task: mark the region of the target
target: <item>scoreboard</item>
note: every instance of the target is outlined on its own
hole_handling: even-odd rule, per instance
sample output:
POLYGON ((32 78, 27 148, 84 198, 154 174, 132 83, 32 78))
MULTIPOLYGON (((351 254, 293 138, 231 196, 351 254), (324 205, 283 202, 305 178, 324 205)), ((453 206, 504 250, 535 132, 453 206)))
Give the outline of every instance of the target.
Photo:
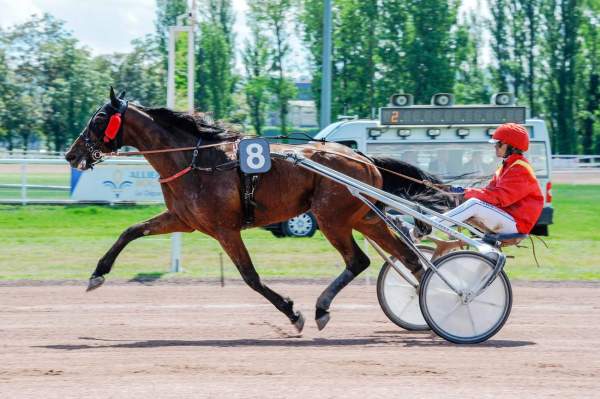
POLYGON ((380 109, 380 125, 414 126, 441 125, 493 125, 506 123, 510 122, 524 124, 526 117, 526 107, 518 106, 455 106, 447 107, 425 106, 412 106, 408 107, 384 107, 380 109))

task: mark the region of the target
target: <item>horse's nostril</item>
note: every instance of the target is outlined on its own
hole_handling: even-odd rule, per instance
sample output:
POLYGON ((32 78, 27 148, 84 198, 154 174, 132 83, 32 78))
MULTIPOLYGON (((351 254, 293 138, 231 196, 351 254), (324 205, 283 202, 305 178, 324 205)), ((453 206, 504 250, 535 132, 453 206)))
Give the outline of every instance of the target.
POLYGON ((76 156, 73 154, 67 154, 66 153, 65 158, 68 162, 74 161, 72 160, 75 160, 76 156))

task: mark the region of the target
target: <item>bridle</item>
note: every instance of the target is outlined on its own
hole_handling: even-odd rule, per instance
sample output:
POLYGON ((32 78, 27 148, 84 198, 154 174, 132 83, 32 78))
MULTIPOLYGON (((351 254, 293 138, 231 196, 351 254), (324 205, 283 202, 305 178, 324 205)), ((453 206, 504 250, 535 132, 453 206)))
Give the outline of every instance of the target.
POLYGON ((90 132, 97 137, 102 137, 102 142, 108 146, 113 152, 122 146, 124 121, 125 114, 128 108, 128 100, 116 99, 120 103, 116 108, 111 101, 97 109, 89 121, 86 129, 79 136, 84 142, 85 147, 93 161, 92 166, 97 164, 103 161, 105 153, 100 148, 101 144, 99 140, 95 140, 91 137, 90 132), (107 111, 108 122, 102 133, 96 129, 98 129, 94 121, 96 117, 102 111, 107 111))

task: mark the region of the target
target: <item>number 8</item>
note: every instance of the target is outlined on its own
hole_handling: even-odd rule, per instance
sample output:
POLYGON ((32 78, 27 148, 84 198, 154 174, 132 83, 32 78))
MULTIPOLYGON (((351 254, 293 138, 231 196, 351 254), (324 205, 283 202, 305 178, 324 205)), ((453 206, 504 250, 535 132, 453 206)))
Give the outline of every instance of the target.
POLYGON ((262 168, 265 164, 266 160, 263 154, 263 148, 260 144, 254 143, 250 143, 246 148, 246 152, 248 157, 246 162, 248 167, 252 169, 258 169, 262 168))

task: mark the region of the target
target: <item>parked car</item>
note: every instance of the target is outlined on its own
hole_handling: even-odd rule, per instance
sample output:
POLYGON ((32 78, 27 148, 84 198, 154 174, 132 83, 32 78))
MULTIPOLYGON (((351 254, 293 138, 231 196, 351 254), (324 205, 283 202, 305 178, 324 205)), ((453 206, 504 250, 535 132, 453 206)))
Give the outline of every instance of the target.
POLYGON ((286 221, 266 226, 264 228, 270 231, 277 237, 312 237, 318 228, 317 221, 310 211, 299 215, 286 221))

